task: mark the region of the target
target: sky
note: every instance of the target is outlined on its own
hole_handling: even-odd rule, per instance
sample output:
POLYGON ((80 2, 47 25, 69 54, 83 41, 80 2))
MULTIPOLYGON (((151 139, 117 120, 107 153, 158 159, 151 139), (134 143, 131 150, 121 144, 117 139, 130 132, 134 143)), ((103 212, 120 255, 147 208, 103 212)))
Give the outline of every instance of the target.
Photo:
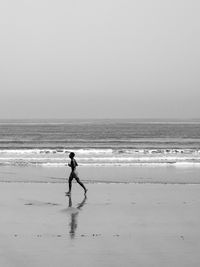
POLYGON ((179 118, 184 119, 200 117, 200 107, 199 103, 200 95, 200 2, 196 0, 97 0, 0 0, 0 32, 1 36, 0 49, 0 119, 60 118, 179 118))

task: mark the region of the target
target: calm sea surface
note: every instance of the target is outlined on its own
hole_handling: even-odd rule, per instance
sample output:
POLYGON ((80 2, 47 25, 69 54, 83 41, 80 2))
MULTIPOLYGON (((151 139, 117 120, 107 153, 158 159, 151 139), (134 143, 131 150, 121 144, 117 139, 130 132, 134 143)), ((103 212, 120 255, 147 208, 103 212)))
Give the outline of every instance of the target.
POLYGON ((138 164, 196 164, 200 162, 200 121, 181 122, 153 121, 113 120, 49 120, 43 121, 35 120, 33 121, 0 121, 0 165, 32 165, 55 166, 64 166, 68 160, 68 154, 71 150, 75 152, 80 165, 84 165, 93 166, 97 165, 102 166, 113 165, 128 166, 138 164))

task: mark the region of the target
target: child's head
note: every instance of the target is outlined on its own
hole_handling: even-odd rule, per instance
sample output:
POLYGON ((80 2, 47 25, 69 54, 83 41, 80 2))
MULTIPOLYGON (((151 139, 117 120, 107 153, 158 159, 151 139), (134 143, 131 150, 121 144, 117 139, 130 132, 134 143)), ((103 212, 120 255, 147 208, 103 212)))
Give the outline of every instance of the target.
POLYGON ((70 152, 69 157, 70 159, 71 157, 71 159, 75 157, 75 153, 74 152, 70 152))

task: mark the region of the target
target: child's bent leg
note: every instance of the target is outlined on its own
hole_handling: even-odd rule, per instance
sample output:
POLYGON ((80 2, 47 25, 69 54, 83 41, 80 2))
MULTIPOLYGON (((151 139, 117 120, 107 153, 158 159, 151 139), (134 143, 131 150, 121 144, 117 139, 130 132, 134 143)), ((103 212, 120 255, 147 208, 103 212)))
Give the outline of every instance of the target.
POLYGON ((83 189, 84 189, 84 190, 86 194, 87 190, 83 183, 81 182, 79 178, 76 178, 77 184, 78 182, 83 189))

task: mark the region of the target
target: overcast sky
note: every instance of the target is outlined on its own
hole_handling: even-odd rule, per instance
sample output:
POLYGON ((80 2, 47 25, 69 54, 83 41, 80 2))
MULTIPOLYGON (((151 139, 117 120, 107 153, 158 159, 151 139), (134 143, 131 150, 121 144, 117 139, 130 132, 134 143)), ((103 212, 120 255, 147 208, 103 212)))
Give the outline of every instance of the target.
POLYGON ((200 116, 200 0, 74 0, 0 0, 0 118, 146 118, 196 118, 200 116))

